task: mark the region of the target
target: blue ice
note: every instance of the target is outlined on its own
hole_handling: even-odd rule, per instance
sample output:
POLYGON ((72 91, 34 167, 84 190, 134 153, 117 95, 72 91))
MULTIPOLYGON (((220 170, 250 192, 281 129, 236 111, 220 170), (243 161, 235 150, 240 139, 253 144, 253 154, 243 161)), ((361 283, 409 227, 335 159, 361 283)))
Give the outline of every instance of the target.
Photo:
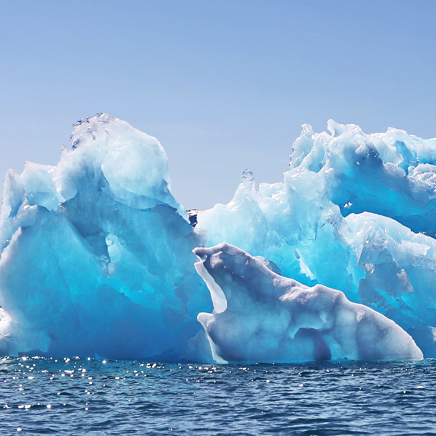
POLYGON ((208 362, 284 362, 332 359, 419 359, 423 356, 435 356, 435 299, 432 289, 436 267, 434 230, 436 169, 434 163, 435 139, 426 141, 391 128, 384 134, 365 135, 358 126, 328 122, 329 133, 315 134, 307 124, 292 148, 290 168, 281 183, 256 185, 252 173, 246 170, 231 202, 199 213, 197 228, 190 226, 185 210, 171 194, 166 153, 158 140, 105 113, 81 120, 73 129, 70 150, 65 148, 56 167, 27 162, 21 175, 9 171, 5 177, 0 227, 0 353, 13 355, 88 356, 111 358, 145 358, 168 361, 189 360, 208 362))

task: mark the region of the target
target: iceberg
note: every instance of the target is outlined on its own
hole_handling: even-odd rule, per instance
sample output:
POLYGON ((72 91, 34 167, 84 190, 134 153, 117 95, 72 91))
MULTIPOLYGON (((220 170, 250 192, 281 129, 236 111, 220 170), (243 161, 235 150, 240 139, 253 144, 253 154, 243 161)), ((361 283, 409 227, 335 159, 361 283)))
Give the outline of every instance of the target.
POLYGON ((203 211, 186 211, 171 194, 166 153, 158 140, 137 130, 125 122, 103 113, 82 120, 74 126, 70 149, 64 148, 56 167, 27 162, 20 176, 9 170, 5 177, 0 225, 0 354, 66 357, 75 355, 108 358, 139 358, 165 361, 232 362, 283 362, 332 359, 418 359, 435 355, 435 299, 432 290, 436 268, 434 229, 434 144, 392 129, 384 135, 364 135, 356 125, 343 126, 329 121, 331 134, 314 134, 307 125, 294 145, 290 167, 281 183, 255 185, 253 174, 247 169, 231 203, 203 211))
POLYGON ((345 360, 422 359, 422 353, 410 336, 394 322, 368 307, 348 301, 342 292, 319 285, 310 288, 273 272, 260 260, 229 244, 223 243, 210 248, 195 248, 194 253, 201 259, 195 266, 209 287, 214 303, 214 313, 199 313, 198 318, 208 335, 216 360, 221 359, 228 362, 292 362, 316 360, 345 360))
POLYGON ((191 250, 204 243, 188 223, 186 213, 170 193, 166 153, 157 140, 133 128, 127 123, 104 114, 81 120, 73 129, 71 150, 64 149, 59 163, 56 167, 27 163, 20 177, 10 170, 5 179, 0 234, 0 304, 11 318, 7 333, 8 353, 31 352, 41 355, 59 356, 82 355, 112 358, 134 358, 154 356, 164 360, 176 360, 190 356, 189 340, 202 330, 196 319, 198 313, 212 308, 209 293, 192 266, 196 259, 191 250))
POLYGON ((433 157, 436 152, 436 140, 424 140, 390 128, 386 134, 365 135, 356 125, 340 125, 330 119, 328 126, 331 133, 314 134, 310 126, 304 124, 301 136, 294 142, 289 171, 285 172, 283 182, 272 184, 262 184, 256 189, 254 178, 245 172, 231 202, 226 205, 219 204, 199 215, 197 227, 207 229, 209 246, 225 242, 234 245, 255 256, 262 256, 276 264, 284 276, 291 277, 308 286, 319 284, 343 291, 350 301, 367 305, 393 320, 410 333, 427 357, 435 357, 436 295, 433 289, 436 277, 435 241, 434 237, 436 168, 433 157))

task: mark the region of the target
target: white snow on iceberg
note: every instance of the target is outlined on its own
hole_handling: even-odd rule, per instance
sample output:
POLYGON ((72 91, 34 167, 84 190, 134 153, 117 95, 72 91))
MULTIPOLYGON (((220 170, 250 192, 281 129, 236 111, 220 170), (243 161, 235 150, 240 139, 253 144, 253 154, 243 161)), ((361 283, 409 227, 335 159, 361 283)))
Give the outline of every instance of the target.
POLYGON ((396 359, 422 359, 422 353, 410 336, 391 320, 365 306, 349 302, 342 292, 319 285, 309 288, 293 280, 275 274, 260 261, 234 246, 224 243, 210 248, 195 248, 194 253, 201 259, 196 268, 215 296, 213 313, 201 313, 198 317, 208 335, 218 357, 229 362, 292 362, 314 360, 347 359, 369 360, 396 359), (226 304, 221 304, 220 297, 226 299, 226 304))

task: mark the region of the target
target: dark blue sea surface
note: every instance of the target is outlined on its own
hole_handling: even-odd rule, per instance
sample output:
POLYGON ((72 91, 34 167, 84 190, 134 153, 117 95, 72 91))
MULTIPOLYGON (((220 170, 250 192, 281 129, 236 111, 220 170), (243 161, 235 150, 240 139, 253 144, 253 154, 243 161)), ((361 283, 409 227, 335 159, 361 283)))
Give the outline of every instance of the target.
POLYGON ((226 365, 164 364, 135 361, 111 361, 92 359, 7 358, 0 359, 0 434, 134 435, 263 435, 268 434, 299 435, 386 434, 399 435, 436 434, 436 360, 430 359, 419 362, 364 362, 314 363, 287 365, 258 364, 244 366, 226 365))

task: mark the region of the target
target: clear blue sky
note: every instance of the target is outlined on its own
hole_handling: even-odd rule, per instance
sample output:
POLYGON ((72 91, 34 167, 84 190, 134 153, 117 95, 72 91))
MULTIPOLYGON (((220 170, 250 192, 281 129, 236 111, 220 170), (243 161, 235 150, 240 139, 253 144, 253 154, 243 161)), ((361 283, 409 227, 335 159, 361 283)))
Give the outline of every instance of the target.
POLYGON ((77 119, 101 112, 107 112, 158 138, 168 153, 174 196, 187 208, 204 208, 230 200, 244 168, 251 168, 258 182, 278 182, 286 169, 292 143, 299 134, 301 123, 311 123, 316 131, 325 130, 327 119, 332 118, 339 122, 360 124, 366 132, 384 131, 391 125, 425 138, 436 137, 436 1, 368 0, 363 1, 263 0, 166 0, 118 1, 0 0, 0 173, 2 177, 9 167, 20 173, 26 160, 47 164, 57 164, 62 144, 68 145, 71 126, 77 119))

